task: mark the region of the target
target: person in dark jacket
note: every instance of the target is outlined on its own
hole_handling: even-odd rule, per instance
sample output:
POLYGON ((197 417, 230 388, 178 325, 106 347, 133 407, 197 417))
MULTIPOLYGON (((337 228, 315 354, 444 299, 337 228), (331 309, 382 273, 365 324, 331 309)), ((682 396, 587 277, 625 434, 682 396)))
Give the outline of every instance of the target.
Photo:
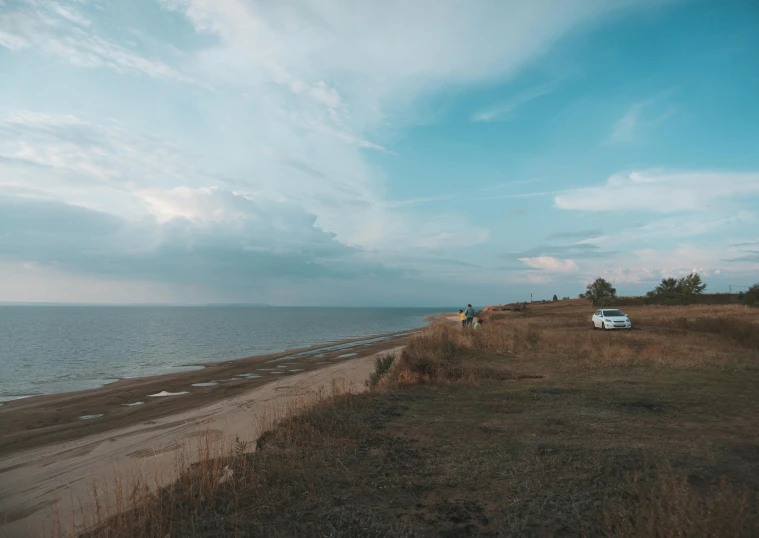
POLYGON ((475 317, 475 312, 471 304, 468 304, 467 308, 464 313, 466 318, 465 326, 470 327, 472 326, 474 315, 475 317))

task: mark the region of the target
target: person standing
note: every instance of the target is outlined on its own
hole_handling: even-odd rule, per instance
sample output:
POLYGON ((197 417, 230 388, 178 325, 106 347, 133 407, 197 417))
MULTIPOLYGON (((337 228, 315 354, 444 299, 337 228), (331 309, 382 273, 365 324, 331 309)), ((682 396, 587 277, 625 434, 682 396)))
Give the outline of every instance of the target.
POLYGON ((473 319, 475 315, 475 312, 471 304, 468 304, 467 308, 464 313, 465 315, 466 320, 465 322, 465 326, 470 327, 472 326, 473 319))
POLYGON ((460 322, 461 320, 462 326, 462 327, 466 327, 466 317, 463 310, 459 309, 458 311, 460 322))

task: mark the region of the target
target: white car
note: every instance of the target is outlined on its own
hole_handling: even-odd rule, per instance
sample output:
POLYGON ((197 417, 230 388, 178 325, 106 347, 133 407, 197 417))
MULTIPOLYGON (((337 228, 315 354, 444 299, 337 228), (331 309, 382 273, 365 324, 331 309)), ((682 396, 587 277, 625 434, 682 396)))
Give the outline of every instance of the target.
POLYGON ((600 328, 604 330, 621 329, 625 329, 630 330, 632 327, 631 322, 626 314, 617 309, 602 309, 595 312, 592 317, 593 328, 596 329, 600 328))

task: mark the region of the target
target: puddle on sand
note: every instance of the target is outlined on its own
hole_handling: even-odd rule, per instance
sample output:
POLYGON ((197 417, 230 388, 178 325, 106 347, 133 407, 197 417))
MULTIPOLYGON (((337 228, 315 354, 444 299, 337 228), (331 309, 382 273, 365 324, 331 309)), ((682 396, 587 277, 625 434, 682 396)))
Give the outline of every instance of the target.
POLYGON ((344 358, 357 356, 357 353, 350 353, 346 354, 339 355, 335 358, 344 358))
POLYGON ((274 371, 268 373, 272 374, 283 374, 284 372, 280 370, 281 371, 274 371))
POLYGON ((161 392, 154 394, 148 396, 151 397, 160 397, 177 396, 187 394, 189 393, 187 391, 175 392, 173 393, 165 391, 161 391, 161 392))
POLYGON ((142 405, 145 403, 143 402, 140 401, 132 403, 121 404, 122 406, 131 407, 142 405))
POLYGON ((255 378, 260 378, 261 376, 257 374, 251 373, 247 373, 243 374, 238 374, 237 377, 244 378, 252 379, 255 378))
POLYGON ((293 372, 293 373, 305 371, 302 369, 291 369, 287 371, 289 372, 293 372))
POLYGON ((205 382, 195 383, 190 386, 194 387, 207 387, 216 386, 217 384, 216 382, 212 381, 210 382, 205 382))
POLYGON ((92 415, 85 415, 77 417, 80 420, 90 420, 102 417, 105 414, 94 414, 92 415))
POLYGON ((384 336, 371 338, 350 342, 325 346, 314 350, 306 351, 288 355, 266 361, 267 363, 278 362, 307 357, 319 357, 323 356, 325 352, 330 352, 365 346, 369 344, 377 343, 403 336, 408 336, 409 333, 403 333, 398 335, 384 336))
POLYGON ((257 370, 262 371, 270 371, 275 369, 273 368, 260 368, 257 370))

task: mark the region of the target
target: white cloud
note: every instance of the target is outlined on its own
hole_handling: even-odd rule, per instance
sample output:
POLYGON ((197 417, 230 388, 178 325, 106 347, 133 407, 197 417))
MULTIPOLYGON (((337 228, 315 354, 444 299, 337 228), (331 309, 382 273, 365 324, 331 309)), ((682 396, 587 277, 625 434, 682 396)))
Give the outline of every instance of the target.
POLYGON ((248 213, 242 208, 235 207, 234 194, 222 191, 217 185, 211 187, 194 189, 187 187, 176 187, 172 189, 148 189, 135 191, 135 195, 143 201, 160 222, 166 222, 176 218, 182 218, 197 221, 231 221, 247 217, 248 213))
POLYGON ((671 106, 657 113, 657 109, 661 109, 663 99, 672 92, 666 91, 650 99, 631 105, 624 115, 612 126, 612 131, 604 144, 619 144, 630 143, 634 141, 638 138, 641 129, 653 127, 661 123, 676 113, 676 109, 671 106))
POLYGON ((510 99, 492 107, 477 113, 472 116, 472 121, 479 122, 492 122, 507 119, 513 111, 531 101, 552 92, 557 84, 550 83, 521 92, 510 99))
POLYGON ((533 268, 545 270, 551 272, 574 272, 580 269, 574 260, 568 259, 562 260, 548 256, 539 256, 537 257, 531 257, 519 258, 520 261, 533 268))
POLYGON ((76 24, 83 26, 91 26, 91 21, 86 17, 69 7, 64 6, 59 3, 54 2, 50 4, 50 9, 60 16, 76 24))
POLYGON ((17 112, 0 119, 0 186, 4 193, 46 198, 118 214, 129 214, 135 211, 129 200, 135 190, 150 187, 156 188, 183 185, 203 186, 211 177, 196 166, 188 153, 165 141, 154 137, 136 134, 115 123, 92 123, 70 115, 56 115, 26 112, 17 112))
MULTIPOLYGON (((570 2, 539 0, 531 2, 489 0, 472 3, 449 0, 440 3, 360 0, 348 3, 312 1, 299 2, 296 9, 288 2, 275 3, 253 0, 162 0, 166 8, 184 13, 198 31, 213 34, 220 39, 219 45, 198 55, 198 68, 239 83, 259 84, 263 72, 271 80, 299 93, 310 87, 313 98, 324 99, 318 82, 328 80, 343 87, 340 93, 350 108, 350 121, 356 126, 375 126, 386 119, 388 112, 408 110, 415 99, 427 91, 443 84, 456 84, 494 80, 512 73, 543 52, 575 27, 624 8, 657 3, 652 0, 627 0, 611 3, 598 0, 577 0, 570 2)), ((330 96, 330 106, 337 102, 330 96)), ((523 95, 522 100, 536 97, 523 95)), ((394 115, 395 122, 403 119, 394 115)))
POLYGON ((556 196, 555 201, 556 207, 561 209, 595 211, 650 211, 662 213, 669 213, 704 210, 728 199, 759 195, 759 173, 750 173, 710 171, 670 172, 654 170, 611 176, 605 185, 570 190, 556 196))
POLYGON ((632 106, 614 125, 607 143, 624 143, 634 141, 639 123, 639 118, 645 105, 641 102, 632 106))
POLYGON ((528 198, 544 196, 549 196, 553 195, 557 193, 557 191, 535 191, 537 192, 520 193, 491 196, 479 198, 479 200, 496 200, 501 199, 524 198, 528 198))
MULTIPOLYGON (((220 234, 219 239, 238 241, 240 229, 251 235, 239 247, 250 247, 249 242, 261 236, 269 237, 283 248, 291 243, 307 250, 310 230, 318 228, 327 233, 337 231, 336 244, 388 252, 385 261, 393 261, 396 252, 419 252, 435 257, 437 252, 480 243, 487 239, 488 231, 474 226, 460 216, 432 215, 420 220, 411 211, 414 204, 385 203, 380 194, 356 181, 346 184, 329 168, 323 172, 269 149, 263 153, 288 171, 275 184, 267 183, 266 178, 227 181, 204 171, 195 161, 190 152, 158 138, 138 135, 115 123, 94 123, 72 116, 19 112, 0 120, 0 192, 18 199, 55 201, 96 210, 131 220, 155 219, 158 225, 166 225, 179 218, 194 223, 187 231, 188 241, 210 225, 220 234), (296 222, 306 236, 291 236, 289 231, 296 222), (274 229, 252 225, 257 222, 269 223, 274 229)), ((154 245, 153 237, 148 233, 146 245, 154 245)))
POLYGON ((328 87, 324 81, 320 80, 309 89, 309 94, 316 100, 324 104, 332 109, 336 109, 342 107, 342 102, 339 93, 333 88, 328 87))
POLYGON ((120 73, 141 74, 156 78, 171 79, 190 84, 202 84, 194 78, 158 59, 147 57, 98 35, 90 27, 90 21, 76 12, 57 3, 45 4, 33 2, 25 2, 13 9, 7 10, 0 19, 0 45, 13 51, 18 51, 30 48, 36 49, 47 55, 56 57, 77 67, 88 68, 108 68, 120 73))

